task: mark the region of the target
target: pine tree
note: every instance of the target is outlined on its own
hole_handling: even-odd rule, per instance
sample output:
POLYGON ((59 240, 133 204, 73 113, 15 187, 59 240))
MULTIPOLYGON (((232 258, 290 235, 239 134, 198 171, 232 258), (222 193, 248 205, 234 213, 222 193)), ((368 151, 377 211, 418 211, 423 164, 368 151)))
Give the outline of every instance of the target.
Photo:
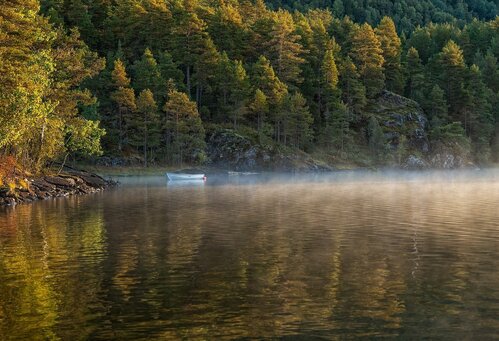
POLYGON ((89 7, 81 0, 67 0, 65 6, 65 14, 67 21, 71 27, 77 27, 81 33, 85 41, 92 46, 97 46, 96 35, 97 37, 96 30, 92 21, 92 16, 89 11, 89 7))
POLYGON ((365 23, 354 30, 350 38, 352 46, 349 54, 356 66, 362 81, 366 89, 366 94, 368 98, 375 98, 381 91, 384 87, 384 83, 383 64, 384 64, 383 51, 381 45, 372 28, 369 24, 365 23))
POLYGON ((118 113, 117 128, 116 126, 118 141, 118 148, 121 152, 126 142, 127 132, 126 121, 128 116, 132 115, 136 110, 135 92, 130 86, 131 82, 127 75, 123 62, 119 59, 114 64, 114 69, 112 73, 112 77, 113 85, 115 90, 111 93, 111 98, 116 104, 118 113))
POLYGON ((241 13, 241 7, 231 3, 223 1, 219 1, 221 2, 214 8, 215 12, 209 23, 208 30, 216 45, 220 51, 224 51, 229 55, 231 59, 237 59, 242 60, 248 48, 246 42, 248 38, 248 33, 245 26, 244 19, 241 13))
MULTIPOLYGON (((165 83, 171 79, 179 90, 183 87, 184 76, 183 72, 178 68, 178 64, 173 61, 172 55, 169 52, 165 51, 160 53, 158 57, 158 67, 160 74, 161 78, 165 83)), ((158 96, 165 101, 168 90, 166 86, 160 91, 163 93, 155 95, 158 96)))
POLYGON ((295 33, 295 25, 292 17, 290 13, 279 9, 275 14, 271 37, 272 37, 268 43, 268 48, 270 55, 270 59, 278 77, 288 85, 299 85, 302 81, 300 65, 305 61, 301 56, 303 53, 303 48, 299 42, 300 36, 295 33))
POLYGON ((129 143, 138 147, 142 147, 144 158, 144 166, 148 168, 148 161, 151 157, 147 151, 159 146, 160 120, 158 111, 158 107, 154 99, 154 95, 148 88, 142 91, 137 99, 137 115, 134 115, 133 120, 127 124, 129 128, 133 133, 129 143))
POLYGON ((449 107, 449 114, 453 120, 458 120, 465 123, 465 119, 463 109, 469 101, 469 94, 465 91, 464 87, 467 70, 462 51, 458 45, 454 41, 450 40, 436 57, 436 59, 433 65, 434 70, 433 72, 436 76, 438 83, 445 92, 449 107))
POLYGON ((238 118, 242 117, 244 113, 244 103, 249 94, 250 86, 248 77, 241 61, 231 61, 224 51, 221 56, 218 66, 216 76, 216 84, 218 93, 219 105, 226 115, 231 117, 235 127, 236 127, 238 118))
POLYGON ((366 97, 366 91, 365 87, 360 80, 360 77, 357 71, 357 68, 349 57, 347 57, 341 68, 340 77, 340 83, 342 91, 342 95, 343 101, 351 113, 359 115, 362 111, 366 105, 367 100, 366 97))
POLYGON ((268 101, 270 106, 276 107, 280 105, 284 99, 287 94, 287 88, 285 84, 281 82, 279 78, 276 75, 269 61, 264 56, 260 56, 260 57, 253 67, 251 80, 254 88, 259 89, 264 93, 268 101))
POLYGON ((283 126, 284 144, 288 144, 288 136, 292 145, 298 148, 302 148, 312 139, 312 133, 311 126, 313 122, 313 118, 309 111, 306 101, 302 94, 297 92, 290 96, 289 95, 287 106, 288 112, 284 119, 283 126))
POLYGON ((333 148, 339 151, 341 156, 343 156, 347 148, 353 143, 352 134, 350 127, 350 115, 347 108, 343 103, 338 101, 328 114, 324 136, 325 143, 329 148, 333 148))
POLYGON ((382 161, 385 155, 386 151, 386 139, 384 135, 383 131, 376 117, 371 116, 368 123, 368 130, 369 146, 373 160, 378 163, 382 161))
POLYGON ((195 73, 194 77, 196 82, 196 94, 195 99, 198 105, 198 107, 201 106, 202 97, 204 92, 211 92, 211 85, 216 75, 216 69, 220 59, 220 55, 215 46, 212 40, 209 37, 203 41, 203 49, 200 55, 195 64, 195 73))
POLYGON ((484 84, 480 70, 477 65, 471 65, 468 86, 468 91, 470 94, 471 102, 469 107, 466 111, 466 122, 465 127, 467 127, 470 138, 474 145, 474 154, 478 161, 483 162, 489 161, 490 155, 490 145, 495 126, 492 114, 492 105, 490 101, 492 94, 491 90, 484 84))
POLYGON ((485 56, 484 59, 483 69, 482 72, 484 80, 487 86, 495 93, 499 92, 499 66, 497 56, 496 58, 490 50, 485 56))
POLYGON ((416 101, 421 103, 423 101, 424 97, 423 93, 425 85, 424 68, 419 57, 419 53, 415 48, 411 47, 408 52, 406 58, 406 88, 405 92, 406 96, 416 101))
POLYGON ((345 11, 344 5, 342 0, 335 0, 333 5, 332 12, 333 12, 335 16, 340 18, 344 15, 345 11))
POLYGON ((337 89, 338 82, 339 80, 339 76, 338 71, 333 53, 333 51, 329 50, 325 53, 324 57, 321 70, 323 79, 324 87, 332 90, 337 89))
POLYGON ((431 124, 432 128, 437 128, 447 124, 449 122, 448 109, 448 105, 446 100, 444 91, 436 84, 431 91, 427 96, 424 102, 425 113, 427 114, 431 124))
POLYGON ((168 99, 163 108, 166 115, 164 127, 172 143, 172 148, 166 152, 181 166, 184 161, 197 163, 198 162, 203 162, 205 158, 205 151, 206 145, 204 140, 205 136, 205 131, 197 109, 196 103, 189 100, 187 94, 171 89, 168 95, 168 99))
POLYGON ((403 90, 404 82, 401 67, 401 41, 396 31, 395 25, 392 19, 385 16, 381 21, 375 31, 383 51, 384 64, 383 65, 385 73, 386 83, 386 88, 391 91, 401 94, 403 90))
POLYGON ((256 117, 257 128, 260 138, 260 140, 263 133, 263 127, 267 116, 269 112, 269 106, 267 100, 267 98, 261 89, 257 89, 254 96, 253 100, 249 103, 249 113, 251 119, 254 120, 256 117))
POLYGON ((178 8, 173 12, 173 16, 175 19, 173 35, 173 41, 172 54, 175 60, 180 61, 184 68, 185 72, 187 93, 190 98, 191 96, 191 92, 192 84, 191 80, 193 67, 198 63, 200 56, 206 48, 205 40, 207 39, 208 35, 206 31, 206 24, 203 20, 199 18, 197 14, 193 12, 192 8, 184 7, 178 8))
POLYGON ((150 89, 153 93, 158 94, 162 93, 165 89, 164 88, 164 84, 166 80, 162 78, 158 64, 153 54, 149 48, 146 48, 142 57, 142 58, 134 63, 132 68, 134 73, 133 83, 133 87, 137 92, 141 92, 146 89, 150 89))

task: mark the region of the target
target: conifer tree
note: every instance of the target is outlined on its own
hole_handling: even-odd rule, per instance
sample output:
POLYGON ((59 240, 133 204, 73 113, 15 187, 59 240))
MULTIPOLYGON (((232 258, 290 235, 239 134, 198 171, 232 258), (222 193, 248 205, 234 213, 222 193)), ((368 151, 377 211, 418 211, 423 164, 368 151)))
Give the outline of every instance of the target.
POLYGON ((93 46, 97 46, 96 35, 97 37, 96 30, 92 21, 92 16, 87 5, 81 0, 67 0, 65 4, 65 12, 67 21, 71 27, 78 27, 79 30, 86 42, 93 46))
POLYGON ((251 81, 252 79, 252 84, 256 89, 260 89, 265 95, 270 105, 276 107, 282 102, 285 97, 287 93, 287 88, 285 84, 281 82, 279 78, 276 75, 268 59, 261 55, 260 57, 253 67, 251 81))
POLYGON ((132 145, 143 148, 144 166, 148 168, 148 161, 151 156, 148 151, 155 147, 159 147, 160 120, 158 111, 158 107, 154 99, 154 95, 148 88, 142 91, 137 99, 137 115, 134 115, 132 120, 128 123, 129 130, 132 131, 130 142, 132 145))
POLYGON ((267 98, 263 92, 258 88, 255 92, 253 100, 249 103, 249 113, 252 117, 251 118, 256 121, 257 128, 260 138, 263 133, 263 127, 267 116, 269 112, 269 106, 267 100, 267 98))
POLYGON ((375 98, 381 91, 384 87, 384 83, 383 64, 384 64, 383 51, 381 45, 372 28, 369 24, 365 23, 355 29, 352 33, 350 38, 351 42, 351 48, 349 54, 356 66, 362 81, 366 89, 366 94, 368 98, 375 98))
MULTIPOLYGON (((166 82, 171 79, 179 90, 183 88, 184 75, 182 71, 178 68, 178 64, 174 61, 171 54, 167 51, 163 51, 163 52, 159 54, 158 61, 158 67, 162 81, 166 82)), ((166 87, 161 90, 162 94, 154 94, 158 97, 162 99, 166 99, 167 91, 166 87)))
POLYGON ((203 162, 205 158, 205 151, 206 145, 204 140, 205 136, 205 131, 197 109, 196 103, 189 100, 187 94, 171 89, 168 95, 168 99, 163 108, 166 115, 164 127, 167 133, 171 138, 172 145, 167 152, 176 163, 182 165, 184 161, 191 163, 203 162))
POLYGON ((444 91, 437 85, 435 85, 427 96, 424 102, 425 112, 428 116, 432 127, 434 128, 439 127, 445 125, 449 122, 448 109, 448 105, 446 100, 444 91))
POLYGON ((424 98, 423 92, 425 85, 424 68, 419 57, 418 51, 413 47, 411 47, 408 52, 406 58, 406 88, 405 92, 406 96, 418 102, 422 102, 424 98))
POLYGON ((268 43, 268 48, 270 55, 270 59, 278 77, 285 83, 289 85, 296 85, 302 82, 301 71, 300 65, 305 61, 302 57, 303 51, 302 45, 299 42, 300 36, 295 33, 295 25, 292 17, 290 13, 279 9, 275 14, 274 22, 271 34, 271 38, 268 43))
POLYGON ((466 112, 466 121, 465 126, 474 146, 475 157, 481 162, 485 162, 489 160, 490 154, 490 145, 493 132, 495 127, 491 110, 492 106, 490 100, 492 93, 483 82, 480 70, 478 66, 472 65, 470 69, 468 88, 470 95, 470 105, 466 112))
POLYGON ((302 148, 312 139, 312 133, 311 126, 313 122, 313 118, 309 111, 306 101, 302 94, 298 92, 288 97, 288 103, 287 107, 288 111, 283 123, 284 127, 284 144, 288 144, 288 136, 290 144, 298 148, 302 148))
POLYGON ((208 35, 206 31, 206 23, 188 6, 183 6, 173 11, 173 16, 175 20, 172 40, 172 54, 175 60, 179 61, 183 65, 185 72, 187 93, 190 98, 191 96, 192 81, 191 81, 193 68, 198 63, 200 56, 206 48, 205 41, 207 39, 208 35))
POLYGON ((386 140, 382 129, 376 117, 370 116, 368 124, 368 130, 369 146, 373 160, 378 163, 382 161, 385 155, 386 149, 386 140))
POLYGON ((403 90, 404 82, 401 67, 401 41, 396 31, 395 25, 392 19, 385 16, 381 21, 375 31, 381 46, 383 53, 384 63, 383 65, 385 73, 386 83, 386 88, 391 91, 401 94, 403 90))
POLYGON ((225 53, 223 53, 218 67, 217 80, 218 89, 221 94, 219 98, 221 108, 229 113, 235 128, 237 127, 237 122, 245 113, 245 102, 249 96, 250 88, 250 83, 242 62, 238 61, 231 61, 225 53))
POLYGON ((352 134, 350 127, 350 115, 346 106, 346 105, 338 101, 328 114, 326 118, 326 127, 323 138, 327 147, 329 148, 333 148, 340 152, 340 155, 343 156, 348 147, 353 143, 352 134))
POLYGON ((146 48, 140 60, 138 60, 134 63, 132 68, 134 73, 133 83, 133 87, 137 92, 141 92, 146 89, 150 89, 154 94, 159 94, 164 91, 164 87, 165 79, 162 78, 158 64, 153 54, 149 48, 146 48))
POLYGON ((203 48, 200 55, 195 64, 195 69, 196 93, 195 100, 199 108, 201 106, 201 102, 204 92, 211 92, 211 86, 216 75, 216 69, 220 59, 220 55, 215 46, 212 40, 208 36, 203 42, 203 48))
POLYGON ((112 73, 112 77, 113 85, 115 90, 111 93, 111 98, 116 104, 118 113, 116 130, 117 130, 118 148, 121 152, 126 142, 127 133, 126 135, 127 129, 126 124, 127 116, 133 115, 136 110, 135 92, 130 86, 131 82, 127 75, 125 67, 122 61, 119 59, 114 62, 114 69, 112 73))
POLYGON ((445 92, 449 107, 449 113, 452 119, 457 121, 458 120, 464 123, 465 119, 463 109, 468 102, 469 96, 466 92, 464 87, 467 70, 462 51, 458 45, 454 41, 450 40, 436 57, 435 62, 433 66, 435 75, 440 86, 445 92))
POLYGON ((491 51, 488 51, 484 59, 483 67, 482 72, 484 80, 488 88, 489 88, 495 93, 499 92, 499 66, 497 57, 495 57, 491 51))
POLYGON ((347 57, 342 66, 340 74, 340 82, 342 91, 342 95, 343 101, 351 113, 356 115, 360 114, 363 109, 366 105, 367 100, 366 97, 366 91, 365 87, 360 80, 360 77, 357 71, 357 68, 349 57, 347 57))

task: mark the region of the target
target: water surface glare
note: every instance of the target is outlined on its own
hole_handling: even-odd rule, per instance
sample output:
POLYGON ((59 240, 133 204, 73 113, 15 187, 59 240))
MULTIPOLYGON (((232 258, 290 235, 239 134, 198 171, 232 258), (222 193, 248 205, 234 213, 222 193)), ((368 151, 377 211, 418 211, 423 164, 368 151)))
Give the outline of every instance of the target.
POLYGON ((436 173, 340 173, 327 176, 269 176, 230 178, 212 177, 205 183, 167 184, 163 177, 123 178, 121 187, 100 194, 47 201, 0 210, 0 339, 70 340, 211 339, 340 339, 356 337, 376 337, 470 339, 490 339, 499 337, 499 171, 487 171, 436 173))

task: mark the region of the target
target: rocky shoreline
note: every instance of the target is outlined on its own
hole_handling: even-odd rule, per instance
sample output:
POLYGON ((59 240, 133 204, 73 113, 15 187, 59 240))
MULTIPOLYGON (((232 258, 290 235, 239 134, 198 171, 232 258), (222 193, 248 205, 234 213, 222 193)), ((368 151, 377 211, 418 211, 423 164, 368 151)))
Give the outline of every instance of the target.
POLYGON ((27 185, 13 189, 5 188, 0 187, 0 206, 13 206, 24 203, 28 203, 39 200, 46 200, 51 198, 64 197, 75 195, 79 195, 95 193, 117 185, 115 181, 107 180, 95 174, 83 171, 69 170, 56 175, 49 175, 31 178, 27 177, 22 180, 27 185))

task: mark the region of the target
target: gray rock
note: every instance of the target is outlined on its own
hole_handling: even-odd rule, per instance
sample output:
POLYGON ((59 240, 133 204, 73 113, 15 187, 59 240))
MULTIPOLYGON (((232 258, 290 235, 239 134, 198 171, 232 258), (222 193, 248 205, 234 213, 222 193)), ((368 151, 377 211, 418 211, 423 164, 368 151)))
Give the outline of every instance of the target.
POLYGON ((422 159, 414 155, 410 155, 406 160, 403 165, 403 168, 408 169, 424 169, 429 167, 428 163, 422 159))

